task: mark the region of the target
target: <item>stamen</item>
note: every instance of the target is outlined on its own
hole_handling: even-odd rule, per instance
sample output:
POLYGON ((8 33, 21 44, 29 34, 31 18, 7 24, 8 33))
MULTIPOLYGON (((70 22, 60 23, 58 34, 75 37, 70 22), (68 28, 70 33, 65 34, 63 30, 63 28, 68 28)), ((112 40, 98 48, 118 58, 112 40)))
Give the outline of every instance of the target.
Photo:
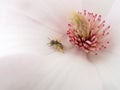
POLYGON ((69 25, 68 23, 68 29, 67 34, 69 37, 70 42, 75 46, 76 46, 87 53, 91 54, 90 53, 97 55, 97 51, 107 48, 107 47, 110 42, 108 41, 104 41, 103 39, 108 35, 109 35, 108 29, 109 31, 110 27, 111 26, 108 26, 105 28, 104 29, 105 25, 105 21, 104 19, 101 23, 101 15, 96 14, 89 12, 88 13, 85 9, 83 13, 83 14, 79 12, 80 13, 75 13, 72 19, 72 21, 69 25))

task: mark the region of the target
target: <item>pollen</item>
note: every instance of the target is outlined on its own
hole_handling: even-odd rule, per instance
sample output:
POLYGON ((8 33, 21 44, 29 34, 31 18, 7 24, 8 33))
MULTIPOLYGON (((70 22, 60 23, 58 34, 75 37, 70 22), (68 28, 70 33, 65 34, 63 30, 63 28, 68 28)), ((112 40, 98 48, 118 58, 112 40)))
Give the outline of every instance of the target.
POLYGON ((97 54, 97 52, 101 50, 106 49, 110 42, 108 41, 106 37, 110 34, 109 33, 110 26, 105 26, 105 20, 102 21, 101 19, 101 15, 96 14, 89 12, 88 13, 85 9, 84 12, 75 12, 72 17, 70 23, 68 25, 67 36, 68 34, 69 40, 73 45, 78 47, 80 49, 87 53, 92 54, 98 55, 97 54))

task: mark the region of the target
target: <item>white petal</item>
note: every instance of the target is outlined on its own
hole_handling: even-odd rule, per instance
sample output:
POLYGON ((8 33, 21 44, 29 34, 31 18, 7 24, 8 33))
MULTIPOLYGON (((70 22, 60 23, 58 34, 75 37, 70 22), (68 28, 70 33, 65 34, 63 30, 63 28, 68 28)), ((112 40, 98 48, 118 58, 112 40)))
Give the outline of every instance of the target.
POLYGON ((119 31, 120 27, 120 16, 119 18, 120 14, 120 11, 119 13, 118 8, 120 8, 120 1, 119 0, 115 0, 117 1, 115 2, 114 3, 111 10, 108 15, 108 17, 106 19, 108 23, 111 27, 110 32, 109 30, 110 34, 109 37, 110 35, 110 47, 108 48, 108 52, 114 53, 119 56, 118 54, 120 54, 119 52, 120 46, 119 48, 120 44, 119 40, 120 38, 120 29, 119 31))
POLYGON ((103 17, 107 16, 112 7, 112 5, 115 0, 83 0, 83 4, 82 2, 83 6, 83 9, 85 9, 89 11, 92 11, 94 14, 94 12, 99 14, 103 16, 103 17))
MULTIPOLYGON (((22 13, 15 12, 15 11, 8 8, 4 8, 4 9, 0 15, 0 43, 1 41, 0 48, 0 56, 7 54, 9 54, 17 52, 29 52, 27 51, 34 52, 40 52, 41 55, 41 52, 45 54, 45 52, 49 52, 50 54, 49 49, 50 49, 47 44, 48 42, 49 44, 49 40, 48 37, 51 37, 52 35, 57 36, 53 32, 40 25, 39 24, 39 23, 32 19, 28 17, 21 14, 22 13), (46 51, 44 47, 46 47, 48 51, 46 51)), ((60 36, 58 35, 57 35, 58 37, 60 36)))
POLYGON ((103 89, 106 90, 119 90, 120 88, 120 76, 119 78, 120 74, 120 71, 119 73, 120 65, 119 67, 120 62, 119 58, 120 60, 120 57, 113 53, 111 54, 107 54, 108 57, 106 59, 105 57, 103 61, 96 64, 96 67, 98 71, 100 76, 102 79, 104 87, 103 89))
MULTIPOLYGON (((119 43, 120 37, 120 13, 118 9, 120 8, 120 2, 119 0, 115 0, 117 1, 114 3, 112 8, 107 18, 107 20, 111 26, 110 35, 111 35, 110 38, 110 47, 104 52, 95 57, 94 56, 94 60, 98 60, 100 62, 96 64, 96 68, 98 69, 98 73, 99 72, 101 77, 102 77, 104 85, 104 89, 107 90, 119 90, 120 88, 120 71, 119 73, 120 67, 120 41, 119 43)), ((92 58, 93 60, 93 57, 92 58)))
MULTIPOLYGON (((54 25, 47 26, 46 24, 45 24, 22 12, 22 11, 11 8, 8 8, 11 6, 6 7, 3 6, 4 9, 0 10, 2 11, 0 25, 0 31, 1 31, 0 35, 1 39, 0 38, 1 43, 0 48, 1 56, 7 54, 18 52, 23 52, 27 51, 34 52, 38 52, 45 55, 54 52, 52 49, 46 44, 50 42, 49 41, 48 37, 53 39, 57 39, 59 40, 64 35, 62 34, 67 32, 65 31, 67 30, 63 30, 58 24, 57 28, 59 29, 54 29, 55 26, 56 28, 56 24, 51 22, 47 22, 45 23, 50 23, 54 25), (59 30, 60 32, 56 32, 56 30, 59 30), (61 31, 62 33, 60 33, 61 31)), ((61 23, 61 25, 66 26, 65 24, 61 23)), ((65 37, 62 38, 62 39, 63 40, 65 37)), ((61 20, 60 18, 58 21, 61 20)), ((68 43, 68 44, 72 45, 69 43, 68 43)))
MULTIPOLYGON (((56 57, 54 54, 49 56, 45 58, 43 58, 38 54, 40 53, 18 54, 2 58, 0 58, 0 73, 1 71, 0 78, 0 86, 2 90, 20 90, 18 89, 27 90, 81 90, 102 90, 102 83, 93 65, 86 60, 85 57, 81 58, 81 56, 77 55, 78 53, 76 55, 76 51, 73 50, 74 53, 63 54, 56 53, 56 57), (84 62, 83 60, 84 58, 84 62)), ((80 53, 80 54, 84 56, 84 54, 80 53)))
POLYGON ((11 8, 18 11, 18 12, 22 12, 23 14, 32 18, 44 24, 44 26, 48 26, 60 32, 65 32, 68 21, 68 17, 69 19, 71 14, 73 11, 78 11, 81 7, 81 0, 77 1, 71 0, 72 1, 66 0, 61 0, 60 2, 57 0, 51 0, 53 1, 46 0, 42 1, 44 0, 12 0, 11 2, 7 1, 4 3, 7 3, 7 7, 11 8))

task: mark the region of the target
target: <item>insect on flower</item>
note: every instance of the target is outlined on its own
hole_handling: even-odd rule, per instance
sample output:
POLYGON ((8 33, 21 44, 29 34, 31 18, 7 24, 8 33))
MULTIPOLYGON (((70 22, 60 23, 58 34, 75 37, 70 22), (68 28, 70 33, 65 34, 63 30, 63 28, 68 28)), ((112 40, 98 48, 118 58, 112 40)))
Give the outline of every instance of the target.
POLYGON ((64 48, 62 43, 58 40, 54 40, 48 39, 50 40, 49 45, 53 47, 57 50, 61 52, 64 52, 64 48))
POLYGON ((74 13, 70 23, 68 25, 67 36, 68 34, 69 40, 74 46, 76 46, 87 53, 93 54, 97 55, 97 51, 102 50, 106 48, 108 46, 109 42, 106 38, 109 33, 110 26, 105 27, 105 21, 102 21, 101 19, 101 15, 96 14, 88 12, 87 13, 85 9, 83 13, 78 12, 74 13))

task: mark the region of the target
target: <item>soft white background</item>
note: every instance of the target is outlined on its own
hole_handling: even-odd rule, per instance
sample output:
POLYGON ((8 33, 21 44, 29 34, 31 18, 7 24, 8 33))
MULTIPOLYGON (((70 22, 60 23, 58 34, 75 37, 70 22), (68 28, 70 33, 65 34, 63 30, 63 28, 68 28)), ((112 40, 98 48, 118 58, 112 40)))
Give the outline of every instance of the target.
POLYGON ((4 0, 0 0, 0 90, 120 90, 120 40, 120 9, 119 11, 120 5, 120 0, 61 0, 4 0), (97 13, 102 14, 103 17, 111 27, 111 46, 105 51, 101 53, 97 56, 91 56, 87 58, 85 54, 69 46, 65 53, 61 53, 53 51, 47 44, 48 42, 48 37, 61 37, 65 32, 70 15, 73 10, 82 10, 84 9, 89 10, 97 13), (93 63, 89 62, 89 59, 96 61, 93 63))

